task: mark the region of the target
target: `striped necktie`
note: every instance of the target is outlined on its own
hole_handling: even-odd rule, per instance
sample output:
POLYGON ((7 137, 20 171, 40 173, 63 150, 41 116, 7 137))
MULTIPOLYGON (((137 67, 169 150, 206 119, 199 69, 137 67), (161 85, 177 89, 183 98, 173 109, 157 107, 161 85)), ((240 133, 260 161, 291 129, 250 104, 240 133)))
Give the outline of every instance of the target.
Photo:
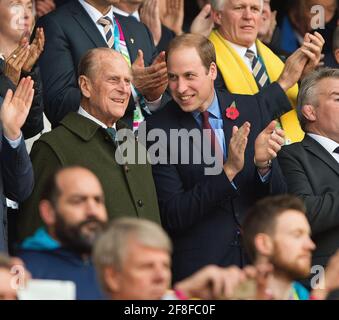
POLYGON ((104 30, 107 43, 109 48, 113 48, 114 42, 114 36, 112 32, 112 28, 111 27, 113 24, 112 20, 109 17, 105 16, 103 17, 101 17, 98 21, 98 23, 104 27, 104 30))
POLYGON ((252 68, 252 72, 257 84, 259 88, 259 90, 270 83, 264 66, 263 65, 252 50, 248 49, 246 50, 245 56, 250 60, 252 68))

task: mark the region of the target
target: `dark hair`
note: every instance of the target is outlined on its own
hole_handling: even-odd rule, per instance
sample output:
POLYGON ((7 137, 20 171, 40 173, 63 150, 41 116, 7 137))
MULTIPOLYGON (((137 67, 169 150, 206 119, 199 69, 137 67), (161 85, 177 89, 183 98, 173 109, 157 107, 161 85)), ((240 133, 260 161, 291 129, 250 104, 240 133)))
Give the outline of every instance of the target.
POLYGON ((42 190, 41 196, 40 197, 40 201, 45 200, 49 201, 52 205, 54 207, 56 206, 57 202, 58 199, 61 193, 61 191, 57 183, 57 178, 60 173, 66 170, 80 168, 85 169, 90 171, 89 169, 81 166, 75 165, 71 166, 67 166, 60 168, 56 169, 47 179, 42 190))
POLYGON ((306 209, 302 200, 295 196, 291 195, 280 195, 278 196, 268 197, 258 201, 249 211, 242 226, 243 238, 244 247, 253 263, 256 258, 256 249, 254 241, 257 234, 262 233, 272 234, 275 232, 276 220, 280 215, 288 210, 296 210, 306 214, 306 209))
POLYGON ((191 48, 195 48, 197 51, 203 64, 208 71, 212 62, 216 63, 216 55, 214 46, 210 40, 205 37, 201 35, 197 34, 186 33, 176 37, 170 42, 167 52, 167 60, 171 53, 175 50, 182 47, 191 48))

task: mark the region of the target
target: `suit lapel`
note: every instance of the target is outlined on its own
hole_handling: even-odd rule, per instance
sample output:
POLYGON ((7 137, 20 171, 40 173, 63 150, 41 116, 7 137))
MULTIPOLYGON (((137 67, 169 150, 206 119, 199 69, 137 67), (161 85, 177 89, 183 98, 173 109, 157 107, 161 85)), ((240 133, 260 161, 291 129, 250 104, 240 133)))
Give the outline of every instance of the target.
POLYGON ((339 165, 337 161, 333 158, 331 154, 316 141, 312 138, 307 135, 305 135, 305 137, 302 143, 307 151, 308 151, 317 157, 321 160, 327 165, 335 171, 338 176, 339 174, 339 165))
POLYGON ((222 91, 217 91, 217 97, 218 99, 223 121, 223 127, 225 139, 226 147, 227 149, 230 140, 232 136, 232 130, 233 126, 238 126, 238 127, 242 125, 240 122, 241 116, 241 112, 238 118, 234 120, 231 119, 226 116, 226 109, 231 105, 233 101, 235 101, 230 94, 225 91, 221 92, 222 91))
POLYGON ((80 25, 83 29, 84 31, 95 45, 97 47, 107 47, 107 44, 91 18, 86 11, 78 1, 72 1, 73 7, 71 7, 71 11, 74 18, 80 25))

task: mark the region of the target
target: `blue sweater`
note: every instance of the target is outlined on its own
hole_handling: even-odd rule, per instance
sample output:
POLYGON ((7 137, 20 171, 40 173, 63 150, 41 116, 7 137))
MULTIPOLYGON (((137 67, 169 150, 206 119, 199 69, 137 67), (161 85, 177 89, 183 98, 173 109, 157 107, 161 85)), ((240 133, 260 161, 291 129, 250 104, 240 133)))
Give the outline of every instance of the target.
POLYGON ((24 262, 26 267, 31 273, 34 279, 45 279, 67 281, 73 281, 76 286, 76 299, 81 300, 92 300, 103 299, 104 296, 100 289, 93 264, 90 259, 84 259, 79 255, 65 248, 60 247, 54 240, 46 241, 48 238, 48 234, 43 229, 39 229, 34 236, 28 239, 24 242, 18 255, 24 262), (39 242, 41 246, 38 246, 39 242))

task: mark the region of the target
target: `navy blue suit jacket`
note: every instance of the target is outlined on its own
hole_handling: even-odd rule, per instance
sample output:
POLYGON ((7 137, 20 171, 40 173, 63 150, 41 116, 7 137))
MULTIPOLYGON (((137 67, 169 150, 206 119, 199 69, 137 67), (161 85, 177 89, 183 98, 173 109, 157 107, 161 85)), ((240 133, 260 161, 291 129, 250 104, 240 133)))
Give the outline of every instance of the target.
MULTIPOLYGON (((100 47, 107 47, 107 43, 86 11, 78 1, 74 0, 64 5, 47 15, 38 20, 37 27, 43 27, 46 39, 45 49, 39 59, 39 63, 41 72, 44 91, 45 114, 54 127, 62 120, 67 113, 78 110, 80 103, 80 92, 77 81, 78 76, 77 71, 78 65, 82 56, 90 49, 100 47)), ((134 18, 125 17, 115 14, 122 28, 131 60, 133 63, 137 56, 137 49, 143 49, 145 65, 149 65, 153 61, 157 54, 152 35, 145 25, 139 22, 134 18)), ((126 111, 124 119, 131 128, 132 125, 132 117, 135 104, 131 96, 129 105, 126 111)))
MULTIPOLYGON (((232 95, 226 92, 216 92, 223 117, 223 129, 227 146, 232 134, 233 125, 240 126, 246 121, 251 122, 251 129, 245 154, 245 168, 233 179, 237 189, 234 188, 223 171, 219 175, 209 176, 205 175, 204 169, 209 166, 205 163, 199 164, 193 164, 191 158, 189 164, 181 164, 182 154, 180 142, 177 153, 180 164, 158 164, 153 166, 153 176, 155 181, 163 226, 172 238, 174 250, 173 257, 173 277, 174 281, 185 278, 200 268, 208 264, 216 264, 224 267, 233 264, 241 266, 247 262, 241 244, 241 224, 249 207, 258 199, 271 194, 277 194, 286 192, 286 185, 278 163, 274 159, 270 179, 266 184, 261 181, 253 162, 254 156, 254 142, 258 134, 267 126, 269 122, 281 113, 286 112, 290 107, 288 100, 278 84, 274 83, 269 91, 265 90, 254 96, 232 95), (225 116, 226 108, 231 105, 234 100, 240 115, 235 121, 225 116)), ((192 114, 183 112, 173 100, 168 104, 157 114, 146 120, 148 134, 152 128, 162 128, 166 133, 169 140, 171 129, 200 129, 192 114)), ((195 147, 193 139, 188 139, 188 144, 183 146, 191 155, 195 147)), ((161 147, 168 158, 176 152, 169 149, 169 143, 161 147)))
POLYGON ((7 232, 7 209, 5 196, 15 201, 21 202, 28 198, 33 189, 34 179, 32 165, 23 139, 21 139, 20 145, 14 149, 10 146, 8 142, 2 133, 2 126, 0 125, 0 150, 0 161, 1 165, 0 176, 0 195, 1 199, 0 210, 0 251, 7 251, 7 239, 8 241, 7 232))

